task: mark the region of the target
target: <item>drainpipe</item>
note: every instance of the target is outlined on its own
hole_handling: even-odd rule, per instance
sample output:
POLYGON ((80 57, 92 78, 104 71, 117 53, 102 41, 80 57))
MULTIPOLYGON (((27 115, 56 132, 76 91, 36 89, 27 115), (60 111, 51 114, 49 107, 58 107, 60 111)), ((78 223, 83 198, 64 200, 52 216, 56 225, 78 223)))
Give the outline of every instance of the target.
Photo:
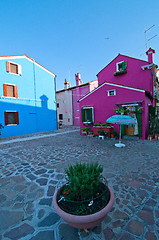
POLYGON ((73 108, 74 110, 73 105, 73 90, 71 90, 72 94, 72 123, 74 126, 74 115, 73 108))
POLYGON ((57 112, 57 108, 56 95, 56 79, 57 75, 55 75, 54 79, 55 93, 55 97, 56 111, 56 122, 57 126, 56 124, 56 129, 58 129, 58 121, 57 112))
POLYGON ((36 88, 36 83, 35 68, 35 61, 33 58, 33 73, 34 85, 34 89, 35 103, 35 114, 36 128, 36 132, 38 132, 38 124, 37 109, 37 103, 36 88))

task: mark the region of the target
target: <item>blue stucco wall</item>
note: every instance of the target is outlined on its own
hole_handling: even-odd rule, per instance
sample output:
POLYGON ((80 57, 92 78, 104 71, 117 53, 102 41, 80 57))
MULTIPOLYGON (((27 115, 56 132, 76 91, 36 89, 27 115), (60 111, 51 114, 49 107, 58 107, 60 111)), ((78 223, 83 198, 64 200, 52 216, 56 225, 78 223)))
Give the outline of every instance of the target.
POLYGON ((56 108, 55 80, 53 75, 48 72, 42 68, 38 65, 26 58, 10 59, 9 57, 8 59, 0 60, 0 123, 2 123, 4 127, 1 131, 1 137, 13 136, 26 134, 47 131, 53 130, 57 129, 56 108), (5 126, 4 111, 17 111, 19 114, 19 125, 9 125, 5 126), (18 87, 18 98, 8 98, 4 97, 3 87, 3 83, 14 84, 18 87), (13 62, 22 65, 22 75, 9 74, 6 70, 6 61, 13 62))

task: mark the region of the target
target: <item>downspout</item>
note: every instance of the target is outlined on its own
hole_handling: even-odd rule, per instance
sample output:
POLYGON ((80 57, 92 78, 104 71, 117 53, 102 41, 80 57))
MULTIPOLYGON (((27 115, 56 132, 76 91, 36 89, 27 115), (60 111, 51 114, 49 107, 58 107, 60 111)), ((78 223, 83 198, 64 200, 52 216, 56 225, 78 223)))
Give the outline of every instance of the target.
POLYGON ((74 118, 73 105, 73 90, 71 90, 72 94, 72 122, 74 126, 74 118))
POLYGON ((58 129, 58 124, 57 111, 57 106, 56 102, 57 104, 56 97, 56 79, 57 75, 55 75, 54 79, 55 93, 55 97, 56 111, 56 129, 58 129))
POLYGON ((33 73, 34 85, 34 89, 35 103, 35 116, 36 128, 36 132, 38 132, 38 124, 37 109, 37 103, 36 88, 36 83, 35 68, 35 61, 33 58, 33 73))

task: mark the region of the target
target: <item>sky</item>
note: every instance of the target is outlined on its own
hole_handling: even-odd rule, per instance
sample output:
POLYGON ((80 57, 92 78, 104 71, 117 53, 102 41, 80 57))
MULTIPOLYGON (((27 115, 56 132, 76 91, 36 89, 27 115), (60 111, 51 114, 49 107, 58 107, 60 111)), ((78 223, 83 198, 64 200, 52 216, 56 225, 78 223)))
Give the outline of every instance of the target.
POLYGON ((75 86, 75 74, 81 72, 81 79, 83 83, 96 80, 98 72, 104 67, 120 53, 126 55, 140 59, 147 60, 146 51, 146 46, 155 49, 154 63, 159 65, 159 4, 158 0, 88 0, 0 0, 0 56, 19 55, 25 54, 51 71, 56 74, 56 90, 64 89, 64 82, 65 78, 70 82, 71 86, 75 86), (145 29, 146 33, 147 42, 145 39, 145 29))

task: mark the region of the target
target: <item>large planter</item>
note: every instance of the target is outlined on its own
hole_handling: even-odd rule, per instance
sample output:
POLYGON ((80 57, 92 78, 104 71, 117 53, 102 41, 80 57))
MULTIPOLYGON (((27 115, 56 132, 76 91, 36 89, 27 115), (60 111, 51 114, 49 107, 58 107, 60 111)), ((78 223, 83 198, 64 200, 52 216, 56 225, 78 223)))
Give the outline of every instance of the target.
POLYGON ((108 131, 108 135, 109 139, 110 137, 111 132, 115 129, 114 128, 113 126, 93 126, 93 131, 95 136, 99 136, 101 134, 97 132, 99 131, 98 130, 108 131))
POLYGON ((70 214, 65 212, 60 208, 59 207, 57 203, 57 190, 55 193, 53 199, 53 206, 57 214, 68 224, 73 227, 81 229, 87 229, 92 228, 96 226, 102 222, 108 213, 112 208, 114 203, 114 194, 110 186, 108 186, 110 193, 110 199, 108 203, 103 209, 96 213, 88 215, 80 216, 70 214))

